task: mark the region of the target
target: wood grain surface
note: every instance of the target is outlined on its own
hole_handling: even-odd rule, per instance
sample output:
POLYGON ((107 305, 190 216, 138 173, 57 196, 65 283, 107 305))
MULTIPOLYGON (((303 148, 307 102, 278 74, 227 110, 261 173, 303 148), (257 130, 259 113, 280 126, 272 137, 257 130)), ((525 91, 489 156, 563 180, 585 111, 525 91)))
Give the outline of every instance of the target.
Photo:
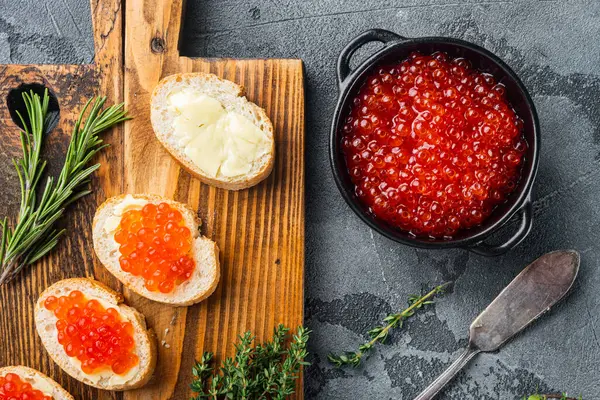
MULTIPOLYGON (((50 171, 57 172, 61 166, 73 123, 85 99, 97 94, 108 95, 110 103, 124 101, 134 119, 103 136, 112 146, 97 159, 103 164, 93 181, 95 193, 69 209, 64 223, 69 232, 52 254, 22 273, 17 279, 0 289, 0 329, 4 337, 0 344, 0 365, 22 364, 37 368, 54 378, 79 399, 184 399, 190 396, 191 367, 203 351, 215 351, 218 360, 234 353, 233 344, 239 334, 251 329, 260 341, 268 338, 279 322, 295 328, 303 321, 304 238, 304 88, 302 63, 298 60, 205 60, 179 57, 178 46, 183 7, 182 1, 152 0, 129 0, 123 10, 121 0, 91 0, 96 50, 95 63, 91 65, 43 66, 0 66, 0 98, 4 99, 8 91, 22 82, 37 82, 46 84, 58 97, 61 109, 61 121, 47 142, 45 154, 50 160, 50 171), (123 193, 149 192, 161 194, 192 205, 203 220, 202 233, 218 243, 221 250, 222 279, 216 291, 207 301, 189 308, 175 308, 154 303, 125 290, 127 302, 145 314, 149 325, 158 333, 159 357, 154 379, 144 389, 121 393, 113 393, 87 387, 62 372, 49 358, 35 332, 32 316, 34 302, 41 291, 53 282, 67 277, 92 276, 121 291, 123 287, 97 260, 92 251, 91 222, 95 209, 106 197, 123 193), (276 153, 275 169, 267 180, 249 190, 230 192, 201 184, 178 165, 154 138, 149 119, 149 101, 152 90, 160 79, 172 73, 194 71, 210 72, 243 85, 250 100, 265 108, 275 127, 276 153)), ((3 103, 0 109, 1 136, 0 168, 4 188, 0 210, 3 215, 14 215, 18 205, 18 182, 9 160, 20 155, 17 131, 3 103)))

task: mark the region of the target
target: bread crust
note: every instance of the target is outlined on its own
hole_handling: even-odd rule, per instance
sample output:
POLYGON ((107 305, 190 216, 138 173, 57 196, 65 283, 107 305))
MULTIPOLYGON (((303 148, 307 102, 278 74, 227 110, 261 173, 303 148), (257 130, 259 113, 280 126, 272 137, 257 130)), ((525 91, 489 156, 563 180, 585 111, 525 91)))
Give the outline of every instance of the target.
MULTIPOLYGON (((102 227, 105 211, 108 212, 123 201, 128 195, 124 194, 107 199, 97 210, 92 223, 94 251, 104 266, 129 289, 142 296, 151 300, 174 306, 189 306, 205 300, 214 292, 220 280, 220 273, 219 250, 217 244, 198 234, 201 221, 194 210, 188 205, 154 194, 130 194, 135 199, 142 199, 155 204, 165 202, 177 208, 192 225, 186 224, 191 231, 194 236, 194 245, 201 241, 203 246, 208 248, 208 257, 211 261, 211 265, 196 265, 196 268, 210 268, 213 276, 209 286, 197 292, 194 296, 184 299, 166 294, 148 291, 143 284, 143 278, 133 276, 123 271, 119 265, 114 265, 102 249, 103 242, 101 239, 104 234, 102 227), (131 284, 132 280, 137 284, 131 284)), ((195 252, 194 257, 197 262, 200 255, 195 252)))
POLYGON ((157 341, 155 333, 147 328, 144 316, 135 309, 123 303, 123 296, 102 283, 90 278, 72 278, 59 281, 47 288, 39 297, 35 307, 35 317, 36 329, 44 346, 56 364, 72 377, 86 384, 100 389, 118 391, 134 389, 144 386, 151 379, 156 365, 157 351, 157 341), (138 375, 128 382, 113 385, 94 382, 85 377, 81 370, 71 363, 63 348, 51 334, 46 333, 44 328, 48 326, 48 321, 44 320, 42 315, 44 301, 48 296, 57 294, 66 289, 73 290, 79 290, 86 295, 104 300, 115 306, 119 312, 131 322, 134 328, 134 336, 136 340, 136 347, 140 361, 138 375))
MULTIPOLYGON (((38 378, 43 379, 47 383, 53 388, 53 393, 51 393, 54 400, 74 400, 74 397, 55 381, 51 378, 43 373, 35 369, 24 366, 8 366, 0 368, 0 376, 4 376, 9 373, 13 373, 19 375, 22 379, 28 376, 34 375, 38 378)), ((33 389, 36 389, 35 385, 33 389)))
MULTIPOLYGON (((265 110, 249 100, 248 103, 268 126, 267 130, 271 139, 271 148, 267 162, 256 172, 249 176, 241 178, 223 180, 204 175, 198 167, 181 155, 180 151, 165 141, 162 134, 159 133, 153 121, 152 123, 153 129, 158 140, 174 159, 178 161, 185 170, 206 184, 223 189, 236 191, 249 188, 256 185, 267 178, 272 171, 274 166, 275 150, 274 131, 272 123, 265 110)), ((196 78, 216 81, 228 86, 230 86, 232 95, 245 98, 245 91, 244 87, 233 82, 221 78, 213 74, 207 73, 178 73, 163 78, 157 85, 153 91, 151 103, 153 103, 155 98, 164 86, 184 79, 196 78)))

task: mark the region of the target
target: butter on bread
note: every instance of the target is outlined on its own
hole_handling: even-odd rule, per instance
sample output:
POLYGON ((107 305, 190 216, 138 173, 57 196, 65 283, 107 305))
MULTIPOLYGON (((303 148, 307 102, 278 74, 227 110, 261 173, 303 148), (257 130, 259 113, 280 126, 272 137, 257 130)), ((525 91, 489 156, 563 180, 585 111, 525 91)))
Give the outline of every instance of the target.
POLYGON ((243 87, 208 73, 183 73, 169 76, 160 81, 154 90, 151 102, 151 120, 154 132, 161 143, 182 166, 203 182, 210 185, 229 190, 238 190, 251 187, 268 177, 273 168, 275 151, 273 125, 263 109, 245 98, 243 87))
POLYGON ((44 395, 51 396, 53 400, 74 400, 74 397, 70 394, 55 381, 46 375, 32 368, 21 366, 9 366, 0 368, 0 377, 3 377, 8 374, 11 373, 18 375, 22 381, 30 384, 32 388, 41 391, 44 395))

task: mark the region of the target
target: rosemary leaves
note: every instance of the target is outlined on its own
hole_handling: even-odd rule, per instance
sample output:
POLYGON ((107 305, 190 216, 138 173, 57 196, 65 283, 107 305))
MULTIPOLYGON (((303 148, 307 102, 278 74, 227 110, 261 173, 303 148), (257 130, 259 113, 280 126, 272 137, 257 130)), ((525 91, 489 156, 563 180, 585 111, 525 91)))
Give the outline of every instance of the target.
POLYGON ((0 248, 0 286, 13 278, 24 267, 37 261, 55 247, 60 237, 65 233, 65 229, 57 230, 54 223, 63 216, 66 206, 92 192, 88 187, 91 174, 99 168, 100 164, 88 166, 89 161, 107 145, 99 138, 99 134, 128 118, 122 104, 114 105, 103 110, 107 98, 99 97, 94 100, 90 99, 84 106, 74 127, 63 167, 58 179, 49 176, 38 200, 37 198, 38 187, 46 165, 40 156, 46 127, 48 123, 47 115, 48 111, 49 98, 47 88, 42 98, 33 92, 23 94, 27 114, 26 118, 19 113, 18 114, 24 128, 21 132, 21 139, 23 158, 17 161, 13 161, 19 178, 21 190, 21 202, 16 224, 10 228, 7 216, 0 223, 2 233, 0 248), (91 103, 92 105, 88 115, 84 117, 91 103))
POLYGON ((295 392, 295 382, 302 367, 310 364, 304 360, 307 356, 306 346, 310 332, 300 326, 296 334, 292 336, 291 341, 286 348, 289 330, 280 324, 275 330, 272 341, 252 346, 254 338, 249 331, 240 337, 240 341, 236 346, 236 355, 232 358, 227 358, 219 369, 211 367, 213 354, 208 352, 203 355, 201 360, 193 368, 194 380, 190 386, 197 395, 193 400, 212 399, 268 400, 272 399, 283 400, 295 392))
POLYGON ((364 355, 373 348, 377 342, 384 343, 388 336, 389 332, 392 328, 402 328, 404 321, 413 316, 418 309, 433 303, 432 299, 437 295, 443 292, 450 283, 446 283, 436 287, 428 293, 422 296, 409 296, 409 306, 404 310, 399 313, 388 315, 383 321, 387 324, 373 328, 368 333, 371 338, 369 342, 360 345, 358 351, 354 352, 345 352, 339 355, 331 353, 328 356, 328 360, 333 364, 338 367, 349 365, 355 367, 359 366, 364 355))

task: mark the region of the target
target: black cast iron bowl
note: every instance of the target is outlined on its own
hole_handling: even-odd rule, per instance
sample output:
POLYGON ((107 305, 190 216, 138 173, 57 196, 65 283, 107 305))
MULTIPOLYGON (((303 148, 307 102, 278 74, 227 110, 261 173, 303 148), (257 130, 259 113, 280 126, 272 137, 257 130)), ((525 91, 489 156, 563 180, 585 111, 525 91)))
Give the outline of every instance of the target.
POLYGON ((375 29, 364 32, 349 43, 343 50, 338 59, 337 72, 340 95, 333 119, 330 136, 330 159, 334 177, 341 194, 355 213, 374 230, 394 241, 414 247, 435 249, 448 248, 464 248, 479 254, 490 256, 502 254, 518 245, 530 232, 532 224, 532 211, 531 190, 537 171, 540 142, 539 124, 536 110, 529 94, 520 79, 505 63, 492 53, 477 45, 459 39, 439 37, 406 38, 385 30, 375 29), (364 82, 365 78, 379 66, 402 61, 413 51, 430 54, 436 51, 444 51, 452 57, 463 57, 469 60, 476 69, 493 74, 497 81, 505 85, 508 100, 524 123, 524 133, 528 146, 519 183, 506 202, 498 206, 488 218, 479 226, 459 232, 451 239, 434 239, 417 237, 393 227, 371 215, 366 208, 357 198, 346 167, 344 156, 341 149, 342 127, 350 107, 350 103, 364 82), (381 42, 384 46, 351 72, 349 61, 357 49, 370 42, 381 42), (507 240, 499 244, 489 244, 484 241, 507 223, 514 216, 519 219, 518 227, 511 224, 505 229, 517 229, 507 240))

